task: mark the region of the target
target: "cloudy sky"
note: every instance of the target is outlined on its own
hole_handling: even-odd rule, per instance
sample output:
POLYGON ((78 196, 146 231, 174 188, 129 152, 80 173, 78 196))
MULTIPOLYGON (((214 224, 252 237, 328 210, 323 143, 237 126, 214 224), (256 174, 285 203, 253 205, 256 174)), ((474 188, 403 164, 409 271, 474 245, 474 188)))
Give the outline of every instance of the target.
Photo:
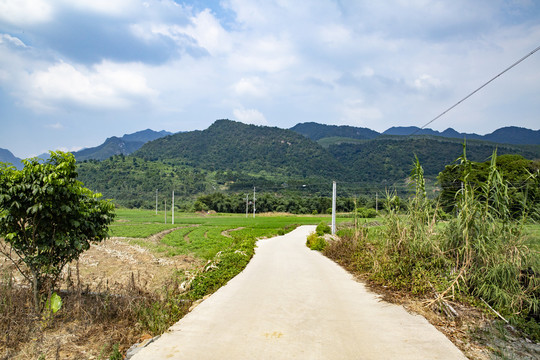
MULTIPOLYGON (((119 136, 148 128, 174 132, 207 128, 215 119, 227 118, 248 123, 289 128, 300 122, 314 121, 319 123, 360 126, 382 131, 392 126, 421 126, 510 65, 540 45, 540 2, 536 0, 384 0, 190 0, 0 0, 0 148, 7 148, 20 157, 34 156, 53 149, 71 150, 100 145, 108 136, 119 136)), ((509 125, 538 129, 540 122, 540 56, 538 52, 440 119, 428 126, 441 131, 450 127, 462 132, 489 133, 498 128, 509 125)))

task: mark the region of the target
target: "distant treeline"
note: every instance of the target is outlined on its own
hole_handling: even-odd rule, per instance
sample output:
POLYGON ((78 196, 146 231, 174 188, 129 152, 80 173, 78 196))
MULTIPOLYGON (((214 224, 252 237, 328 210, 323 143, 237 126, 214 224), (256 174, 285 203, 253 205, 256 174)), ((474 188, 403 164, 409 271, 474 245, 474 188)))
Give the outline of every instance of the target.
MULTIPOLYGON (((288 196, 268 193, 264 193, 259 195, 256 194, 255 207, 257 213, 274 212, 282 212, 298 214, 327 214, 331 213, 332 201, 330 197, 313 196, 305 197, 296 195, 288 196)), ((216 192, 211 194, 198 197, 194 205, 195 211, 210 210, 223 213, 245 213, 247 204, 247 212, 253 212, 253 194, 225 194, 216 192)), ((336 202, 336 211, 341 212, 352 212, 355 208, 355 199, 348 197, 337 197, 336 202)), ((375 200, 363 196, 356 198, 357 206, 375 208, 375 200)))

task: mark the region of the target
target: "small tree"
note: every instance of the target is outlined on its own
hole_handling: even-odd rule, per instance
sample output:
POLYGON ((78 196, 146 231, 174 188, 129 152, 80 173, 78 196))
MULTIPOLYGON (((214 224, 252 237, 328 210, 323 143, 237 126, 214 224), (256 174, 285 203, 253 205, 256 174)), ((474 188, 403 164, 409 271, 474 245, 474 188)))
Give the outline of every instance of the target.
POLYGON ((64 266, 68 263, 79 258, 80 254, 90 247, 90 243, 102 241, 108 234, 108 226, 114 219, 114 206, 111 202, 100 200, 101 194, 95 194, 78 181, 74 156, 69 153, 51 152, 50 159, 42 163, 36 158, 22 161, 25 166, 21 171, 0 162, 0 235, 4 240, 0 247, 0 252, 9 258, 24 277, 31 283, 34 297, 34 305, 37 312, 41 310, 42 296, 47 290, 54 286, 64 266))

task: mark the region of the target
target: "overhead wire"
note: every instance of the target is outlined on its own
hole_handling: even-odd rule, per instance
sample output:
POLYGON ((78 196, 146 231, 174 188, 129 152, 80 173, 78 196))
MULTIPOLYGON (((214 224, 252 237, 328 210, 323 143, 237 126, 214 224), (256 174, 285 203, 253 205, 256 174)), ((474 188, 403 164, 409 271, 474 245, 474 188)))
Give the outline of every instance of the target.
POLYGON ((532 55, 540 50, 540 45, 533 50, 518 60, 501 72, 482 85, 459 101, 450 107, 418 129, 408 136, 413 136, 421 130, 441 117, 462 103, 476 93, 485 87, 499 77, 532 55))

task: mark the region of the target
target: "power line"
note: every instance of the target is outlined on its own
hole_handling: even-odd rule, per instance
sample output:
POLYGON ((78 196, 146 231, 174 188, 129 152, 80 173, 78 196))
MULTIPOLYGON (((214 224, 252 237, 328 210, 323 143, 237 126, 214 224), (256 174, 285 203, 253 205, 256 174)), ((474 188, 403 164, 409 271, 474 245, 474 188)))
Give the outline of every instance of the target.
POLYGON ((540 46, 539 46, 533 50, 523 57, 517 61, 495 76, 475 90, 462 99, 440 114, 434 118, 417 130, 408 136, 414 135, 418 132, 423 129, 427 126, 447 113, 451 110, 459 105, 473 95, 485 87, 499 77, 523 61, 535 53, 540 50, 540 46))

